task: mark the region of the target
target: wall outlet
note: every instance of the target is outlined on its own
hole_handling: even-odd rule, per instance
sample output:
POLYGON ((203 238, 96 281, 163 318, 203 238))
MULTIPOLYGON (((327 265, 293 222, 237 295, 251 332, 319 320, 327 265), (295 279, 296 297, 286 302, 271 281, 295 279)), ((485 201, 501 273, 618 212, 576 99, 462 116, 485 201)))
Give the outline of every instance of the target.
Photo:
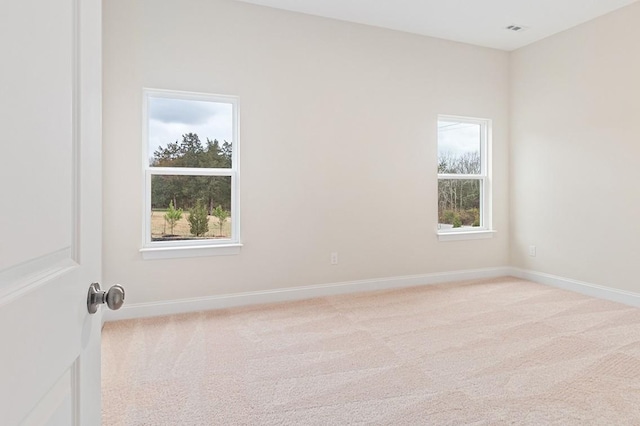
POLYGON ((332 252, 330 256, 330 261, 331 265, 337 265, 338 263, 338 253, 336 252, 332 252))
POLYGON ((536 256, 536 246, 534 245, 530 245, 529 248, 529 256, 534 257, 536 256))

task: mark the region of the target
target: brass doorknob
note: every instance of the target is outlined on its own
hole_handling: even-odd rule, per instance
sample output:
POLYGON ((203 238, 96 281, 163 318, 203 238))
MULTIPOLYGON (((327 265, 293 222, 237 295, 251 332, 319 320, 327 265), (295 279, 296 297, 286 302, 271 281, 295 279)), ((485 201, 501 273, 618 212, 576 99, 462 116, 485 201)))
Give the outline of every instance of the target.
POLYGON ((113 286, 107 291, 103 291, 98 283, 92 283, 89 288, 87 299, 87 306, 89 314, 96 314, 99 304, 106 304, 110 310, 118 310, 123 305, 125 297, 125 290, 121 285, 117 284, 113 286))

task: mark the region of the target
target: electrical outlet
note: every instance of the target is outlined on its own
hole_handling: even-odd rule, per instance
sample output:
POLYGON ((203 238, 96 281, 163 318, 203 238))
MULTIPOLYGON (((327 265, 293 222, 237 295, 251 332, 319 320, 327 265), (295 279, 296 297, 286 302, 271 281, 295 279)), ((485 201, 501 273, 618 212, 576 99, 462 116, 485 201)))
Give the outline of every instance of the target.
POLYGON ((534 257, 536 256, 536 246, 534 245, 530 245, 529 248, 529 256, 534 257))
POLYGON ((338 263, 338 253, 336 252, 332 252, 330 256, 330 261, 331 265, 337 265, 338 263))

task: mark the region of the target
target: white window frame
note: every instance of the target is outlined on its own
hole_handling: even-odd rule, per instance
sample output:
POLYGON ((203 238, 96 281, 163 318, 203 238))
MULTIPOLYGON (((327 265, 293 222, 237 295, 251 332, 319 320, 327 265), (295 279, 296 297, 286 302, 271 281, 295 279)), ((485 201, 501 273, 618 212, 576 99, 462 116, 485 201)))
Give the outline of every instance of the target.
MULTIPOLYGON (((496 231, 492 227, 492 213, 491 209, 492 203, 491 164, 492 119, 488 119, 451 115, 438 115, 437 120, 437 124, 441 121, 451 121, 463 123, 475 124, 480 126, 480 153, 481 169, 480 174, 444 174, 438 173, 437 178, 438 182, 445 179, 450 180, 480 180, 480 227, 467 228, 461 228, 439 229, 438 225, 436 231, 439 241, 450 241, 492 238, 496 231)), ((437 211, 438 207, 436 204, 436 217, 438 216, 437 211)), ((440 143, 438 135, 436 144, 440 143)))
POLYGON ((144 259, 157 259, 238 254, 242 246, 240 236, 239 176, 239 140, 238 97, 232 96, 169 90, 143 88, 143 96, 142 169, 144 173, 144 185, 143 226, 142 247, 140 251, 144 259), (149 144, 148 135, 149 125, 148 104, 149 98, 162 98, 226 103, 232 105, 232 168, 152 167, 149 163, 149 144), (226 239, 183 240, 173 241, 151 241, 151 180, 153 175, 213 176, 229 176, 231 180, 231 238, 226 239))

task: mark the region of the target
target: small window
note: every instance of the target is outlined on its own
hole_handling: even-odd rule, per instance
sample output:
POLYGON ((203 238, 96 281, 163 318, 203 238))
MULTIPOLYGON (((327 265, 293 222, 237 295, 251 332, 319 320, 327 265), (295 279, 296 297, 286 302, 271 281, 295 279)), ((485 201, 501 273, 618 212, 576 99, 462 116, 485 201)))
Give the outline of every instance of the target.
POLYGON ((491 192, 489 176, 488 152, 490 132, 490 120, 449 116, 439 116, 438 123, 438 234, 486 231, 491 230, 490 203, 491 192))
POLYGON ((238 135, 237 98, 233 97, 170 91, 144 90, 145 123, 144 152, 145 186, 144 251, 156 249, 218 247, 239 245, 238 166, 238 135))

